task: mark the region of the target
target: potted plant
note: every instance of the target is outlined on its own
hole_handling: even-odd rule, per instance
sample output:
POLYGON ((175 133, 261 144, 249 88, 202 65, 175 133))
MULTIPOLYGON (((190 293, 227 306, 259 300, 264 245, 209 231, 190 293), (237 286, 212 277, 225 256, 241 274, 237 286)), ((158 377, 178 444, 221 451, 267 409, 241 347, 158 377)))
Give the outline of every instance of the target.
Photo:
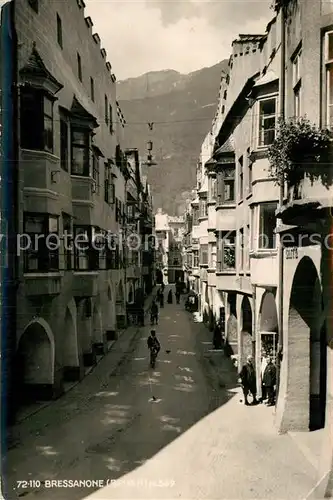
POLYGON ((288 187, 298 186, 300 182, 305 176, 309 178, 312 184, 316 180, 320 179, 324 186, 328 188, 332 183, 332 166, 329 160, 332 138, 332 133, 328 130, 322 130, 302 116, 301 118, 285 120, 279 119, 277 126, 276 137, 269 149, 268 153, 269 163, 269 173, 275 180, 277 184, 281 185, 287 182, 288 187))

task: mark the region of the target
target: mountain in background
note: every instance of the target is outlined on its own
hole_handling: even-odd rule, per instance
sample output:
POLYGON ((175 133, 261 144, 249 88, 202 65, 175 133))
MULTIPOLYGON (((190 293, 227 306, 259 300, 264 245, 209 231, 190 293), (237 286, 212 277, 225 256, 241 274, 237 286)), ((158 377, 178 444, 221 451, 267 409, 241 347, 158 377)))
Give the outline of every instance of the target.
POLYGON ((216 65, 184 75, 172 70, 154 71, 135 78, 117 82, 117 98, 126 120, 126 146, 138 148, 142 156, 146 155, 147 141, 153 140, 153 157, 157 165, 147 168, 145 172, 152 189, 155 210, 160 207, 170 214, 179 215, 184 211, 186 199, 195 187, 196 179, 196 163, 198 159, 202 142, 210 128, 216 111, 221 75, 221 71, 228 71, 228 61, 224 60, 216 65), (149 131, 148 122, 154 122, 153 131, 149 131))

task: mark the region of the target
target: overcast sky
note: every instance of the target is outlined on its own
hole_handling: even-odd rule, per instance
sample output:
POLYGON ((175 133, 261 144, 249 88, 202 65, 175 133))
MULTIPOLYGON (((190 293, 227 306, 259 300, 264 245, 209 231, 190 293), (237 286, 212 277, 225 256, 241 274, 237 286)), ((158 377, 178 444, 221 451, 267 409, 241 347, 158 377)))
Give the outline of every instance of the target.
POLYGON ((90 15, 94 24, 93 30, 98 32, 118 80, 138 76, 148 71, 167 69, 174 69, 184 74, 206 66, 210 66, 229 57, 232 40, 240 33, 264 33, 267 23, 274 16, 270 6, 272 0, 166 0, 162 1, 156 0, 86 0, 86 15, 90 15))

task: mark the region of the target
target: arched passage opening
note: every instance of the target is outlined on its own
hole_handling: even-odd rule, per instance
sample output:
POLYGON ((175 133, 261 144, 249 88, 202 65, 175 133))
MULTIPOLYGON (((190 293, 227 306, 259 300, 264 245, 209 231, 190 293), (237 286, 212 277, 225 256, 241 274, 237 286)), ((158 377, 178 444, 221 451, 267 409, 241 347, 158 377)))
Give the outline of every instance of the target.
POLYGON ((116 337, 115 324, 115 304, 113 298, 112 290, 110 284, 108 287, 107 295, 107 299, 105 305, 106 310, 104 315, 105 323, 106 339, 111 341, 115 339, 116 337))
POLYGON ((93 312, 93 346, 97 354, 104 354, 104 343, 103 326, 102 313, 99 296, 95 302, 93 312))
POLYGON ((117 328, 125 328, 126 326, 126 317, 125 302, 125 298, 123 282, 121 281, 120 281, 117 288, 116 299, 116 316, 117 328))
POLYGON ((79 338, 82 350, 84 366, 92 366, 96 361, 92 347, 93 342, 92 331, 92 317, 93 311, 91 298, 85 298, 77 302, 77 330, 79 333, 79 338))
POLYGON ((229 293, 227 298, 228 304, 228 310, 229 314, 228 316, 226 329, 227 337, 227 343, 229 350, 230 354, 234 354, 234 355, 238 354, 238 345, 237 322, 237 318, 236 297, 236 293, 229 293))
POLYGON ((22 401, 29 401, 38 399, 43 400, 53 398, 54 375, 55 355, 55 346, 53 333, 48 323, 43 318, 39 318, 30 322, 25 329, 18 343, 17 356, 18 382, 20 387, 22 401))
POLYGON ((65 312, 64 327, 64 332, 62 344, 63 360, 64 379, 69 381, 78 380, 80 377, 80 367, 79 350, 77 332, 77 313, 74 299, 67 307, 65 312))
POLYGON ((327 370, 327 348, 326 329, 323 319, 323 306, 321 286, 318 274, 314 264, 309 257, 304 257, 299 263, 294 276, 289 303, 288 326, 288 367, 290 386, 289 412, 292 419, 292 413, 300 418, 299 424, 295 423, 297 427, 303 430, 313 430, 323 427, 325 423, 326 390, 327 370))
POLYGON ((242 360, 246 358, 249 355, 255 356, 254 348, 254 344, 252 336, 252 310, 249 298, 246 296, 243 297, 241 308, 241 350, 242 360))

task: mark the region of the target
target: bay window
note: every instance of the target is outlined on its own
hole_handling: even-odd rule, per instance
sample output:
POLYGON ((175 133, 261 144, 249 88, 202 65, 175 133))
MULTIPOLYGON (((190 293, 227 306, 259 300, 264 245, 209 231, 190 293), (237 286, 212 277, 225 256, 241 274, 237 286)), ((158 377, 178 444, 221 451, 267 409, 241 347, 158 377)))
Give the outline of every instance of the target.
POLYGON ((53 99, 42 90, 24 86, 21 90, 20 101, 20 135, 21 147, 26 149, 33 150, 46 151, 52 153, 54 145, 53 140, 54 135, 53 130, 53 99))
POLYGON ((258 135, 259 139, 258 146, 261 147, 266 147, 272 144, 275 138, 276 114, 276 96, 272 97, 266 98, 259 100, 259 126, 258 135))
POLYGON ((92 226, 74 226, 74 230, 75 240, 74 245, 75 267, 75 271, 91 271, 99 269, 99 251, 94 241, 93 245, 94 229, 92 226))
POLYGON ((217 248, 215 243, 211 243, 210 245, 209 243, 209 267, 210 269, 214 269, 216 268, 217 252, 217 248))
POLYGON ((193 206, 193 226, 197 226, 198 224, 199 213, 199 209, 196 205, 194 208, 193 206))
POLYGON ((62 213, 63 227, 63 235, 64 257, 64 264, 65 270, 72 270, 72 254, 73 250, 72 233, 72 225, 71 218, 68 214, 62 213))
POLYGON ((275 202, 262 203, 264 204, 259 205, 259 228, 258 249, 276 249, 276 237, 275 233, 276 223, 276 218, 275 214, 277 207, 277 203, 275 202))
POLYGON ((194 268, 198 268, 199 266, 199 254, 198 250, 194 250, 196 251, 193 251, 193 266, 194 268))
POLYGON ((88 177, 90 174, 90 130, 82 128, 73 128, 71 132, 71 175, 80 176, 84 176, 88 177))
POLYGON ((217 272, 230 271, 235 271, 236 261, 235 255, 236 249, 236 232, 232 231, 233 232, 227 231, 229 232, 221 232, 217 242, 218 246, 217 251, 217 272))
POLYGON ((202 218, 207 217, 208 213, 207 200, 205 199, 200 199, 199 204, 199 217, 202 218))
POLYGON ((93 178, 95 185, 95 192, 98 193, 99 193, 100 183, 100 179, 99 160, 99 156, 97 152, 95 150, 93 153, 93 165, 92 169, 93 173, 93 178))
POLYGON ((328 128, 332 128, 333 122, 333 31, 325 33, 325 52, 324 56, 326 76, 326 125, 328 128))
POLYGON ((61 168, 67 172, 68 172, 68 168, 69 146, 68 142, 69 140, 69 134, 68 123, 66 119, 62 117, 61 116, 60 123, 60 160, 61 168))
POLYGON ((208 244, 204 244, 200 246, 200 265, 208 265, 208 244))
POLYGON ((28 248, 24 250, 24 268, 25 272, 50 272, 59 271, 59 230, 58 217, 47 214, 42 214, 24 213, 24 232, 27 236, 28 248))
POLYGON ((209 178, 209 201, 212 202, 216 201, 217 189, 217 187, 216 178, 211 176, 209 178))
POLYGON ((235 166, 231 167, 226 167, 223 171, 218 173, 217 178, 217 203, 221 205, 221 204, 234 203, 235 201, 235 166))

